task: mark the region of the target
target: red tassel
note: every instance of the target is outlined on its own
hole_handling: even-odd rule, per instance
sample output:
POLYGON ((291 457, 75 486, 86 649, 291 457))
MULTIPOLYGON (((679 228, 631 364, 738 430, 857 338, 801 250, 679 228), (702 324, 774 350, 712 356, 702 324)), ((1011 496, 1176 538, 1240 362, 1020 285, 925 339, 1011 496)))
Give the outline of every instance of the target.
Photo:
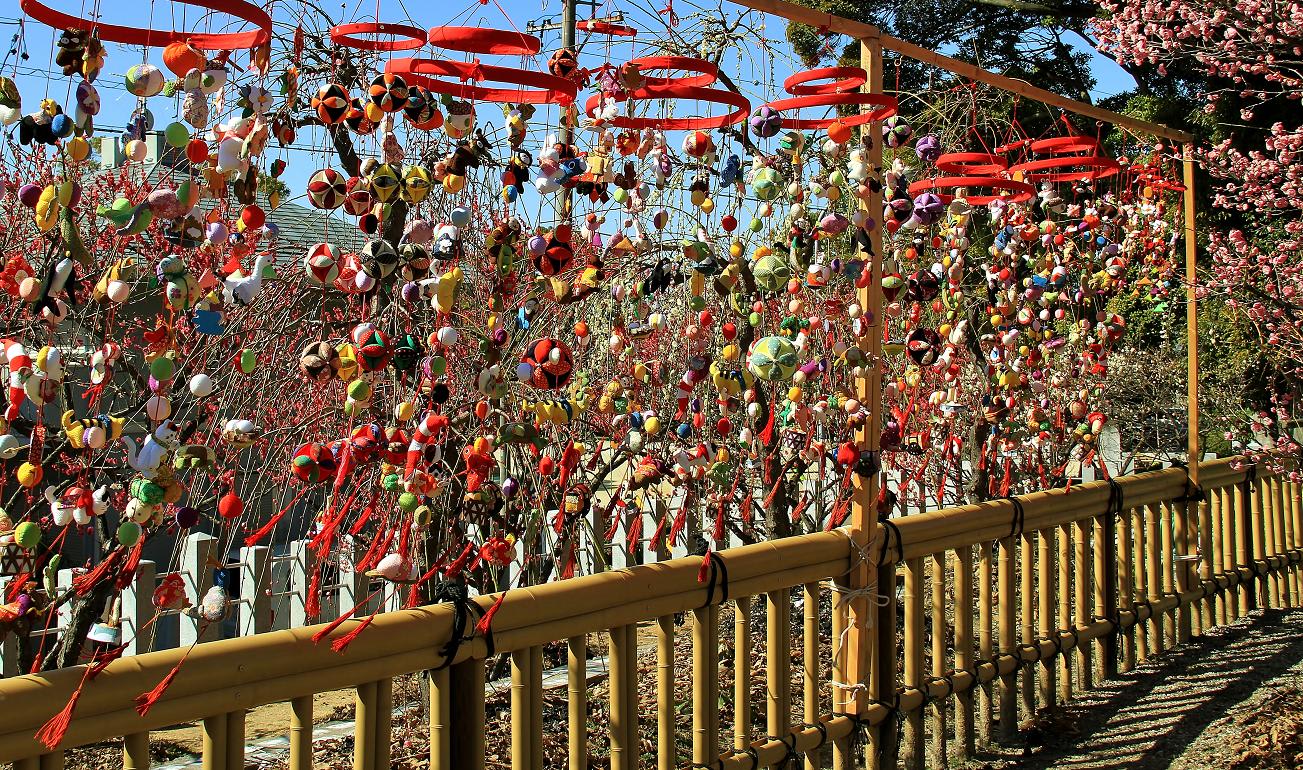
POLYGON ((474 549, 473 543, 467 543, 461 555, 451 564, 444 571, 445 578, 451 578, 459 574, 465 569, 474 549))
POLYGON ((131 583, 140 562, 145 538, 141 537, 134 545, 123 563, 116 580, 116 586, 119 590, 124 589, 131 583))
POLYGON ((605 541, 610 542, 614 539, 621 520, 620 517, 612 517, 610 520, 610 524, 604 534, 605 541))
POLYGON ((726 532, 725 523, 725 518, 727 510, 727 506, 725 501, 721 500, 718 504, 712 535, 717 544, 723 541, 726 532))
POLYGON ((653 534, 650 541, 651 547, 658 550, 661 546, 662 542, 668 522, 668 514, 661 517, 656 529, 653 534))
POLYGON ((682 532, 686 525, 686 519, 688 507, 686 504, 681 507, 672 524, 667 539, 666 545, 671 546, 682 532))
POLYGON ((799 522, 801 517, 809 502, 809 494, 803 493, 800 498, 797 505, 793 510, 791 518, 793 523, 799 522))
POLYGON ((86 596, 96 584, 110 573, 122 557, 123 549, 118 549, 110 552, 102 562, 85 574, 74 579, 73 588, 78 596, 86 596))
POLYGON ((349 528, 349 535, 357 535, 365 525, 374 515, 378 493, 373 493, 372 498, 359 516, 356 522, 349 528))
POLYGON ((763 446, 767 447, 771 445, 774 439, 775 417, 776 410, 771 403, 766 425, 759 435, 763 446))
POLYGON ((23 572, 16 576, 7 586, 5 597, 6 602, 13 602, 17 600, 18 594, 22 593, 30 578, 30 573, 23 572))
POLYGON ((38 730, 34 737, 48 749, 53 750, 61 743, 70 725, 74 710, 90 677, 91 668, 88 666, 79 684, 64 707, 57 713, 38 730))
POLYGON ((312 619, 317 617, 320 613, 320 593, 321 569, 319 566, 313 573, 305 598, 305 614, 307 618, 312 619))
POLYGON ((563 505, 556 512, 553 521, 553 528, 555 533, 559 535, 563 532, 565 524, 565 510, 563 505))
POLYGON ((35 674, 42 672, 43 662, 43 653, 38 653, 35 657, 31 671, 28 673, 35 674))
POLYGON ((707 580, 711 566, 711 551, 708 549, 702 559, 697 578, 699 583, 705 583, 707 580))
POLYGON ((627 547, 630 553, 635 551, 641 540, 643 528, 643 516, 640 511, 634 514, 629 530, 627 541, 627 547))
POLYGON ((492 606, 484 614, 477 623, 475 627, 475 632, 482 636, 488 636, 491 630, 491 624, 494 617, 503 603, 507 592, 503 591, 498 597, 492 606))
POLYGON ((246 547, 254 545, 270 534, 279 522, 308 490, 310 488, 305 486, 277 513, 261 527, 245 539, 244 543, 246 547))
POLYGON ((194 647, 193 643, 181 658, 161 681, 151 691, 138 695, 135 699, 137 713, 142 717, 146 715, 152 707, 163 695, 177 676, 181 667, 194 647))
POLYGON ((567 559, 560 576, 562 580, 573 578, 575 572, 577 560, 577 545, 571 544, 568 550, 567 559))
POLYGON ((347 648, 373 621, 379 608, 360 621, 357 626, 344 635, 333 641, 331 647, 334 652, 342 654, 347 648))

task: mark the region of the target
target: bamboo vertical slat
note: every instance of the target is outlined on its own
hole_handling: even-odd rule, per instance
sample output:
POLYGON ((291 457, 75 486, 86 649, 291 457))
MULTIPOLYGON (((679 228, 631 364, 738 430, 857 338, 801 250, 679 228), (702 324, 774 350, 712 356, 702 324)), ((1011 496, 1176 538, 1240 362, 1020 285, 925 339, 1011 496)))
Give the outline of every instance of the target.
POLYGON ((693 610, 692 643, 692 666, 693 670, 692 691, 692 762, 698 764, 710 764, 718 759, 718 732, 713 728, 718 715, 716 692, 718 687, 718 669, 712 666, 717 650, 718 610, 715 605, 693 610))
MULTIPOLYGON (((1248 570, 1252 575, 1253 542, 1252 529, 1253 506, 1251 500, 1252 496, 1246 485, 1236 485, 1233 489, 1235 501, 1235 560, 1234 566, 1238 570, 1248 570)), ((1251 577, 1241 580, 1239 595, 1239 618, 1257 608, 1258 599, 1255 580, 1251 577)))
POLYGON ((791 728, 791 710, 790 689, 791 683, 790 658, 790 593, 787 589, 766 593, 766 686, 767 700, 766 709, 768 734, 774 736, 785 736, 791 728))
MULTIPOLYGON (((1037 573, 1038 579, 1037 630, 1041 638, 1053 639, 1056 631, 1055 620, 1055 555, 1054 551, 1055 531, 1053 527, 1037 532, 1037 573)), ((1046 658, 1037 667, 1041 706, 1046 707, 1053 706, 1056 700, 1055 683, 1055 671, 1056 661, 1052 658, 1046 658)))
MULTIPOLYGON (((1057 538, 1059 579, 1056 588, 1058 595, 1058 620, 1060 632, 1071 629, 1073 624, 1072 605, 1072 577, 1073 571, 1072 524, 1065 524, 1060 527, 1057 538)), ((1068 654, 1058 656, 1060 665, 1058 681, 1060 701, 1067 703, 1073 696, 1073 675, 1072 656, 1068 654)))
MULTIPOLYGON (((1208 502, 1206 507, 1210 515, 1210 549, 1205 559, 1211 575, 1216 575, 1225 571, 1225 533, 1223 493, 1220 489, 1208 490, 1208 502)), ((1214 598, 1214 617, 1216 625, 1224 625, 1228 623, 1228 592, 1218 591, 1214 598)))
POLYGON ((568 764, 569 770, 587 770, 588 749, 587 736, 588 703, 587 698, 587 638, 582 635, 567 639, 567 702, 568 764))
MULTIPOLYGON (((808 583, 803 588, 802 604, 803 609, 802 650, 803 713, 803 723, 812 724, 817 722, 822 713, 820 693, 820 651, 819 628, 821 587, 819 583, 808 583)), ((818 751, 806 753, 804 761, 805 770, 819 770, 822 766, 818 751)))
MULTIPOLYGON (((1035 617, 1036 597, 1034 588, 1036 575, 1034 563, 1035 545, 1033 532, 1023 532, 1018 541, 1017 568, 1020 594, 1019 621, 1020 642, 1029 645, 1035 642, 1036 636, 1035 617)), ((1020 672, 1020 690, 1023 713, 1029 715, 1036 714, 1036 671, 1030 667, 1025 667, 1020 672)))
POLYGON ((533 726, 531 738, 531 751, 530 762, 532 770, 543 770, 543 705, 542 701, 543 693, 542 679, 544 670, 543 659, 543 647, 535 645, 531 649, 531 668, 530 709, 533 716, 533 726))
MULTIPOLYGON (((1215 573, 1214 564, 1215 542, 1212 523, 1213 519, 1211 500, 1206 499, 1195 504, 1198 514, 1199 540, 1200 548, 1197 574, 1200 582, 1210 580, 1215 573)), ((1210 595, 1201 603, 1200 611, 1203 633, 1216 625, 1216 598, 1210 595)))
MULTIPOLYGON (((657 701, 657 770, 676 770, 678 763, 678 755, 675 728, 676 704, 674 690, 674 616, 668 615, 659 617, 656 622, 657 644, 657 677, 656 681, 657 701)), ((573 751, 572 747, 572 770, 576 770, 573 763, 573 751)), ((579 751, 586 751, 581 744, 579 751)))
MULTIPOLYGON (((447 668, 427 672, 430 680, 429 731, 429 750, 430 770, 444 770, 451 765, 451 745, 450 710, 451 706, 450 673, 447 668)), ((308 748, 309 764, 300 769, 292 764, 290 770, 307 770, 310 766, 311 743, 309 734, 308 748)), ((307 723, 311 723, 310 699, 307 723)))
MULTIPOLYGON (((871 687, 875 698, 884 703, 895 703, 898 690, 898 660, 899 646, 897 628, 898 597, 897 590, 896 567, 878 570, 879 589, 881 600, 875 619, 876 651, 876 661, 871 672, 871 687)), ((873 752, 875 732, 869 730, 871 756, 866 758, 866 764, 875 770, 894 769, 898 766, 898 758, 900 738, 897 721, 892 719, 879 726, 877 750, 873 752)))
POLYGON ((376 770, 374 763, 376 750, 375 741, 375 728, 377 707, 376 702, 377 686, 375 682, 368 682, 355 687, 355 729, 353 770, 376 770))
MULTIPOLYGON (((1260 523, 1263 543, 1262 554, 1264 560, 1269 560, 1278 553, 1277 529, 1276 525, 1277 513, 1274 496, 1272 491, 1273 479, 1264 477, 1258 481, 1259 488, 1258 495, 1261 505, 1260 523)), ((1282 607, 1282 598, 1280 572, 1270 570, 1265 577, 1269 606, 1276 608, 1282 607)))
MULTIPOLYGON (((1185 558, 1189 552, 1190 524, 1192 516, 1190 504, 1183 501, 1171 501, 1168 506, 1172 528, 1172 547, 1170 553, 1172 576, 1172 591, 1179 594, 1189 589, 1192 564, 1185 558)), ((1190 605, 1180 604, 1174 612, 1174 645, 1184 644, 1189 641, 1193 625, 1192 618, 1194 607, 1190 605)))
POLYGON ((225 713, 204 718, 202 728, 202 770, 226 770, 227 766, 225 754, 227 746, 226 733, 228 721, 225 713))
MULTIPOLYGON (((849 607, 843 599, 845 588, 837 579, 831 582, 831 627, 833 643, 830 683, 833 713, 839 713, 855 707, 855 698, 843 688, 847 687, 845 666, 847 660, 842 650, 846 642, 849 607)), ((850 770, 857 767, 857 760, 851 756, 852 742, 849 735, 834 739, 832 748, 833 758, 832 770, 850 770)), ((871 667, 872 677, 871 686, 874 693, 879 692, 876 688, 879 661, 874 660, 871 667)), ((879 770, 878 765, 873 762, 876 753, 871 744, 867 764, 868 770, 879 770)))
MULTIPOLYGON (((931 658, 931 673, 933 677, 943 677, 948 674, 947 635, 946 568, 948 552, 939 552, 931 556, 931 639, 932 643, 931 658)), ((947 710, 949 698, 938 698, 929 704, 931 723, 930 768, 944 768, 948 766, 947 745, 947 710)))
MULTIPOLYGON (((1134 513, 1130 508, 1121 512, 1117 522, 1117 551, 1118 609, 1125 611, 1132 611, 1135 595, 1135 563, 1132 539, 1132 523, 1134 519, 1134 513)), ((1136 626, 1130 626, 1121 633, 1121 671, 1126 672, 1131 671, 1137 662, 1136 626)))
POLYGON ((245 770, 245 721, 246 713, 243 709, 227 713, 226 746, 225 758, 227 770, 245 770))
MULTIPOLYGON (((1291 550, 1297 550, 1303 547, 1303 501, 1300 497, 1301 484, 1294 481, 1287 481, 1286 486, 1287 503, 1290 513, 1290 518, 1292 530, 1290 541, 1291 550)), ((1303 573, 1297 566, 1290 571, 1295 580, 1295 600, 1298 605, 1303 605, 1303 573)))
MULTIPOLYGON (((391 678, 384 678, 377 681, 376 704, 377 708, 375 724, 375 758, 374 763, 377 770, 388 770, 391 766, 392 724, 393 710, 393 683, 391 678)), ((242 762, 240 770, 244 770, 242 762)))
MULTIPOLYGON (((1146 558, 1147 579, 1150 602, 1155 602, 1161 599, 1165 590, 1165 581, 1161 554, 1165 546, 1166 538, 1160 537, 1161 523, 1164 513, 1161 505, 1151 505, 1146 507, 1146 539, 1148 547, 1146 558)), ((1151 655, 1161 655, 1167 648, 1163 615, 1156 613, 1151 618, 1149 626, 1149 647, 1151 655)))
POLYGON ((1268 576, 1261 569, 1261 564, 1266 556, 1266 535, 1264 501, 1262 491, 1263 479, 1255 478, 1250 485, 1249 500, 1250 504, 1252 543, 1250 564, 1257 576, 1255 585, 1258 607, 1267 608, 1271 606, 1271 597, 1268 585, 1268 576))
MULTIPOLYGON (((975 607, 973 591, 974 567, 972 546, 963 546, 955 552, 954 584, 955 602, 955 668, 961 671, 969 671, 973 668, 974 649, 973 624, 975 607)), ((971 760, 975 753, 974 706, 973 691, 970 687, 957 695, 955 713, 955 751, 960 764, 971 760)))
MULTIPOLYGON (((141 732, 125 736, 123 743, 123 770, 149 770, 151 763, 151 758, 149 752, 149 732, 141 732)), ((296 767, 291 763, 290 770, 305 770, 305 766, 296 767)))
MULTIPOLYGON (((629 714, 627 744, 630 748, 630 769, 638 770, 640 754, 640 695, 638 675, 638 624, 632 623, 626 626, 627 641, 626 646, 626 667, 630 673, 631 685, 627 690, 627 710, 629 714)), ((541 659, 542 647, 537 648, 539 657, 536 661, 537 685, 532 691, 532 695, 536 714, 542 715, 542 688, 541 683, 542 663, 541 659)), ((535 750, 536 770, 542 770, 542 740, 540 719, 540 731, 536 736, 535 750)))
POLYGON ((747 749, 751 740, 751 695, 750 691, 751 647, 750 622, 752 617, 753 597, 745 597, 735 600, 734 635, 734 659, 733 663, 734 677, 734 750, 741 751, 747 749))
MULTIPOLYGON (((998 604, 998 642, 1000 655, 1017 655, 1017 644, 1015 635, 1016 609, 1015 602, 1017 598, 1015 586, 1015 541, 1013 537, 1007 537, 999 541, 998 574, 999 589, 998 604)), ((1016 734, 1017 710, 1016 673, 1010 673, 999 677, 998 684, 999 738, 1005 742, 1012 741, 1016 734)))
MULTIPOLYGON (((1288 519, 1283 490, 1283 479, 1279 476, 1273 476, 1270 481, 1274 512, 1274 519, 1276 527, 1276 555, 1286 554, 1290 551, 1288 519)), ((1292 607, 1294 602, 1293 589, 1291 582, 1291 576, 1294 571, 1290 569, 1278 573, 1282 607, 1292 607)))
MULTIPOLYGON (((1112 616, 1114 608, 1111 604, 1109 585, 1111 566, 1109 561, 1114 555, 1107 539, 1113 527, 1107 525, 1107 518, 1114 516, 1112 512, 1107 511, 1091 521, 1093 563, 1092 567, 1093 587, 1092 605, 1093 611, 1091 618, 1112 616)), ((1093 645, 1094 680, 1102 682, 1110 676, 1111 658, 1115 651, 1114 639, 1111 635, 1096 640, 1093 645)))
MULTIPOLYGON (((904 660, 903 683, 906 688, 920 690, 924 689, 924 595, 925 567, 923 558, 914 558, 906 561, 904 568, 905 583, 904 590, 904 660)), ((903 740, 902 763, 906 770, 924 770, 926 763, 923 716, 922 709, 913 709, 905 715, 903 740)))
MULTIPOLYGON (((989 542, 982 542, 979 547, 978 579, 979 593, 978 627, 979 647, 979 655, 981 659, 989 661, 994 659, 993 618, 994 609, 993 590, 993 545, 989 542)), ((980 739, 985 746, 992 742, 992 726, 994 719, 994 682, 985 682, 980 689, 979 712, 978 722, 980 739)))
MULTIPOLYGON (((530 709, 529 687, 531 680, 531 659, 529 648, 511 652, 510 669, 510 695, 511 717, 510 753, 512 770, 529 770, 531 750, 532 721, 534 717, 530 709)), ((615 723, 616 716, 613 709, 612 718, 612 735, 616 734, 615 723)), ((616 675, 613 669, 611 689, 614 693, 616 675)), ((614 769, 615 749, 612 745, 612 758, 614 769)))
POLYGON ((629 669, 629 658, 627 647, 629 638, 625 626, 610 629, 609 638, 610 684, 609 688, 610 710, 610 770, 629 770, 632 766, 631 755, 635 750, 629 743, 629 722, 634 716, 628 712, 629 689, 635 686, 635 672, 629 669))
MULTIPOLYGON (((1146 508, 1142 505, 1131 510, 1132 524, 1131 529, 1133 542, 1131 559, 1133 564, 1134 588, 1133 596, 1140 602, 1147 602, 1150 597, 1148 586, 1148 550, 1146 508)), ((1147 660, 1150 655, 1150 623, 1146 621, 1138 621, 1134 628, 1137 651, 1137 662, 1147 660)))
MULTIPOLYGON (((1296 531, 1294 527, 1293 515, 1289 492, 1289 483, 1286 477, 1280 476, 1275 478, 1277 485, 1277 497, 1282 525, 1282 549, 1286 554, 1290 554, 1296 549, 1296 531)), ((1285 600, 1288 607, 1297 607, 1303 598, 1300 594, 1299 587, 1297 582, 1298 570, 1291 567, 1286 570, 1284 577, 1285 585, 1284 589, 1288 594, 1285 600)))
MULTIPOLYGON (((1162 591, 1164 595, 1171 595, 1176 589, 1174 556, 1176 545, 1175 532, 1178 513, 1170 503, 1164 502, 1155 507, 1160 516, 1160 545, 1159 560, 1162 591)), ((1162 623, 1165 647, 1174 647, 1177 643, 1177 610, 1173 609, 1163 613, 1162 623)))
POLYGON ((39 764, 40 770, 64 770, 65 766, 65 755, 63 751, 56 751, 41 756, 39 764))
MULTIPOLYGON (((1092 622, 1090 583, 1091 579, 1090 530, 1090 521, 1080 520, 1073 523, 1074 573, 1074 621, 1077 627, 1083 626, 1092 622)), ((1078 687, 1083 692, 1093 688, 1092 652, 1092 643, 1084 642, 1076 646, 1074 656, 1078 687)))
POLYGON ((484 711, 485 665, 483 660, 471 659, 453 666, 449 682, 452 698, 449 712, 452 717, 451 744, 452 749, 451 766, 454 770, 482 770, 485 764, 484 711))

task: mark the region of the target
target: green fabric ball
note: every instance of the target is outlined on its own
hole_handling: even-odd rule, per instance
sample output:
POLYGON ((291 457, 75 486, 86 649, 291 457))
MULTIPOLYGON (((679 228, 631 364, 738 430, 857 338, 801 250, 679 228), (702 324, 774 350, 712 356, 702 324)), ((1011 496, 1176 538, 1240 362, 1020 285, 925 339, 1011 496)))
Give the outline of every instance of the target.
POLYGON ((121 524, 118 529, 116 535, 117 539, 123 546, 128 547, 134 546, 140 539, 143 533, 141 526, 133 521, 126 521, 121 524))
POLYGON ((36 522, 26 521, 18 524, 14 532, 15 542, 21 547, 28 550, 34 549, 41 542, 42 532, 40 527, 36 522))

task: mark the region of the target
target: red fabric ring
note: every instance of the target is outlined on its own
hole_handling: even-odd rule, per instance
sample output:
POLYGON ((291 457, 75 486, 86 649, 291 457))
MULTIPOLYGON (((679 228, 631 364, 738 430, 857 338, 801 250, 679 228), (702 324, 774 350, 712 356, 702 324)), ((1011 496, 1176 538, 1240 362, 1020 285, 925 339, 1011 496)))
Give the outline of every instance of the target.
POLYGON ((911 197, 927 192, 933 193, 947 205, 956 198, 956 194, 943 192, 940 188, 985 187, 994 190, 1005 190, 1013 194, 968 195, 965 199, 972 205, 982 205, 997 200, 1004 200, 1010 202, 1021 202, 1029 200, 1035 193, 1034 187, 1026 182, 1014 181, 991 176, 959 176, 955 177, 941 177, 916 181, 909 186, 908 192, 911 197))
POLYGON ((1101 156, 1062 156, 1038 160, 1028 161, 1009 168, 1011 174, 1022 172, 1028 180, 1057 182, 1062 181, 1092 181, 1115 175, 1120 171, 1120 165, 1118 161, 1101 156), (1085 170, 1067 171, 1049 171, 1053 169, 1073 168, 1084 165, 1085 170))
MULTIPOLYGON (((734 125, 745 120, 750 111, 750 103, 745 96, 732 91, 671 83, 651 83, 644 87, 625 94, 612 95, 617 102, 631 101, 660 100, 674 98, 704 101, 727 105, 735 109, 727 115, 708 117, 666 118, 618 116, 610 122, 616 127, 633 129, 658 128, 665 130, 712 130, 734 125)), ((595 94, 589 98, 585 106, 588 116, 594 117, 603 94, 595 94)))
POLYGON ((1096 154, 1100 145, 1097 139, 1084 136, 1065 136, 1032 141, 1029 145, 1030 153, 1040 154, 1062 155, 1072 153, 1081 153, 1096 154))
POLYGON ((443 26, 430 28, 427 41, 436 46, 447 49, 480 54, 507 55, 535 55, 541 50, 541 40, 537 37, 512 30, 472 27, 443 26))
POLYGON ((961 176, 984 176, 1002 173, 1008 169, 1008 160, 1000 155, 984 153, 944 153, 935 160, 935 167, 943 173, 961 176))
POLYGON ((644 76, 647 85, 673 85, 699 87, 707 87, 717 82, 719 71, 717 65, 707 60, 692 57, 676 56, 649 56, 632 59, 629 63, 637 65, 640 73, 650 70, 663 70, 696 72, 701 74, 688 77, 666 77, 644 76))
POLYGON ((783 118, 783 128, 800 130, 825 128, 840 120, 844 125, 852 127, 859 126, 875 121, 884 120, 897 114, 898 104, 896 98, 881 94, 851 92, 830 94, 798 96, 769 103, 768 108, 781 112, 809 107, 832 106, 846 104, 873 105, 879 109, 847 116, 810 119, 783 118))
POLYGON ((242 0, 177 0, 182 3, 224 13, 253 25, 255 29, 234 33, 198 33, 144 29, 137 27, 106 24, 65 14, 45 6, 37 0, 20 0, 20 8, 30 17, 55 29, 73 29, 93 32, 101 41, 150 47, 163 47, 175 42, 184 42, 202 50, 241 50, 254 48, 266 44, 271 38, 272 21, 268 14, 256 5, 242 0))
POLYGON ((783 83, 784 90, 793 95, 821 95, 856 91, 868 81, 865 69, 853 67, 827 67, 796 73, 790 76, 783 83), (826 79, 841 78, 832 82, 809 85, 811 81, 826 79))
POLYGON ((332 42, 347 47, 369 51, 399 51, 419 49, 427 43, 427 32, 421 28, 403 24, 364 22, 337 25, 331 28, 329 35, 332 42), (384 41, 353 37, 359 34, 367 34, 379 36, 392 36, 409 38, 404 40, 384 41))
POLYGON ((603 34, 615 37, 633 37, 637 35, 637 30, 629 26, 596 20, 589 20, 587 21, 578 21, 576 26, 578 30, 588 32, 592 34, 603 34))
POLYGON ((519 103, 536 104, 555 103, 567 105, 573 102, 578 90, 574 82, 548 74, 519 69, 480 64, 478 60, 470 63, 418 58, 401 58, 388 61, 385 69, 386 73, 403 75, 412 85, 420 85, 432 92, 467 99, 498 103, 519 103), (469 84, 464 81, 509 83, 529 87, 537 90, 493 88, 469 84), (430 76, 458 78, 458 82, 436 79, 430 76))

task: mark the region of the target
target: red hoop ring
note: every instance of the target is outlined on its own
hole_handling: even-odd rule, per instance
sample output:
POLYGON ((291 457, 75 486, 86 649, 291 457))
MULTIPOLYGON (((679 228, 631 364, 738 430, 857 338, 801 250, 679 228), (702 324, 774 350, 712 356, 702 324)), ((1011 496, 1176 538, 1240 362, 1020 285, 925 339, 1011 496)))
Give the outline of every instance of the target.
MULTIPOLYGON (((653 83, 629 93, 612 96, 619 102, 629 101, 660 100, 674 98, 703 101, 727 105, 734 108, 733 112, 723 116, 683 118, 659 118, 618 116, 610 122, 615 127, 632 129, 659 128, 665 130, 712 130, 734 125, 745 120, 750 111, 750 103, 745 96, 732 91, 671 83, 666 84, 653 83)), ((594 117, 603 94, 595 94, 588 99, 584 108, 589 116, 594 117)))
POLYGON ((444 26, 430 28, 426 42, 441 48, 479 54, 500 55, 535 55, 541 50, 541 40, 537 37, 513 30, 472 27, 444 26))
POLYGON ((271 38, 272 21, 269 15, 259 7, 243 0, 177 0, 185 4, 200 7, 232 16, 255 26, 253 30, 235 33, 195 33, 172 31, 161 31, 101 23, 68 15, 45 6, 37 0, 20 0, 20 8, 28 16, 54 29, 73 29, 94 32, 101 41, 149 47, 161 47, 176 42, 185 42, 200 50, 241 50, 254 48, 266 44, 271 38))
POLYGON ((660 70, 685 71, 701 73, 695 76, 679 78, 644 76, 647 85, 675 85, 699 87, 709 87, 717 81, 719 72, 717 65, 707 60, 693 57, 675 56, 649 56, 632 59, 629 63, 638 65, 640 73, 644 70, 660 70))
POLYGON ((577 21, 577 30, 588 32, 592 34, 603 34, 615 37, 633 37, 637 35, 638 30, 625 25, 596 20, 577 21))
POLYGON ((369 51, 401 51, 419 49, 426 44, 428 36, 424 29, 410 25, 389 23, 362 22, 337 25, 331 28, 329 35, 332 42, 342 46, 369 51), (405 36, 410 39, 387 42, 351 37, 358 34, 405 36))
POLYGON ((1036 154, 1047 154, 1055 156, 1063 156, 1075 153, 1098 154, 1099 141, 1093 138, 1084 136, 1063 136, 1031 141, 1028 146, 1031 153, 1036 154))
POLYGON ((1094 181, 1116 175, 1120 170, 1120 162, 1101 156, 1062 156, 1024 162, 1009 168, 1009 174, 1022 172, 1028 180, 1056 182, 1065 181, 1094 181), (1086 166, 1091 170, 1081 171, 1064 171, 1054 172, 1048 170, 1059 168, 1071 168, 1077 166, 1086 166))
POLYGON ((403 75, 413 84, 422 86, 434 93, 494 103, 559 104, 566 105, 573 102, 577 93, 577 86, 571 81, 545 73, 482 64, 418 58, 391 59, 386 65, 386 73, 403 75), (451 77, 479 82, 492 81, 531 87, 537 90, 491 88, 459 82, 436 79, 430 75, 441 77, 451 77))
POLYGON ((784 115, 783 128, 801 130, 826 128, 838 121, 849 127, 860 126, 871 122, 884 120, 897 114, 898 103, 896 98, 881 94, 851 92, 817 95, 797 96, 769 103, 765 106, 776 111, 798 110, 803 107, 835 106, 845 104, 876 105, 878 109, 843 117, 836 116, 827 118, 807 119, 789 118, 784 115))
POLYGON ((938 157, 935 163, 936 168, 943 173, 961 176, 986 176, 1003 173, 1008 169, 1008 160, 1002 156, 988 153, 945 153, 938 157))
POLYGON ((951 193, 938 192, 938 188, 985 187, 1015 191, 1014 195, 968 195, 965 200, 974 205, 983 205, 996 200, 1004 200, 1010 202, 1023 202, 1029 200, 1035 193, 1035 189, 1031 184, 990 176, 957 176, 955 177, 941 177, 916 181, 909 186, 908 192, 911 197, 927 192, 935 194, 943 203, 948 204, 958 197, 951 193))
POLYGON ((783 83, 784 90, 795 96, 836 94, 856 91, 868 81, 865 69, 853 67, 827 67, 796 73, 790 76, 783 83), (811 81, 833 78, 842 78, 828 83, 809 85, 811 81))

